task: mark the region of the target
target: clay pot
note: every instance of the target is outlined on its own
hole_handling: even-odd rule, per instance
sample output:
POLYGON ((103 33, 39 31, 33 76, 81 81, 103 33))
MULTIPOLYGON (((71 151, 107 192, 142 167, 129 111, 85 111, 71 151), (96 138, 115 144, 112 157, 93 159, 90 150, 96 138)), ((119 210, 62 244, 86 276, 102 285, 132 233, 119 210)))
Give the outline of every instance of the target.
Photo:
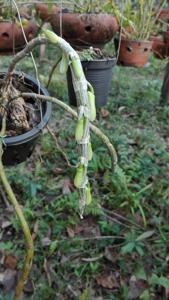
POLYGON ((46 4, 38 3, 40 4, 36 4, 35 7, 37 14, 41 19, 44 22, 49 22, 50 20, 51 15, 53 14, 57 14, 57 13, 59 10, 56 5, 53 5, 51 9, 51 11, 49 11, 48 6, 46 4))
MULTIPOLYGON (((121 40, 119 53, 118 60, 118 64, 124 65, 125 66, 129 66, 136 67, 140 68, 145 66, 148 60, 149 54, 152 49, 152 46, 153 42, 151 41, 141 41, 127 40, 122 38, 121 40)), ((119 42, 120 41, 116 39, 115 42, 115 47, 117 51, 119 43, 119 42)))
POLYGON ((60 22, 60 18, 62 18, 62 32, 63 36, 70 44, 74 46, 85 47, 93 46, 94 47, 100 47, 109 42, 117 31, 119 27, 116 19, 113 15, 105 14, 86 14, 66 13, 62 13, 62 15, 59 13, 51 16, 51 24, 53 29, 58 35, 61 33, 60 22))
POLYGON ((167 8, 163 9, 162 9, 159 15, 159 19, 164 20, 168 19, 169 17, 169 9, 167 8))
POLYGON ((162 36, 152 36, 151 35, 150 40, 153 41, 152 50, 153 53, 156 58, 160 59, 164 59, 168 56, 168 52, 167 47, 164 41, 162 36))
POLYGON ((169 47, 169 31, 164 31, 163 34, 164 41, 168 49, 169 47))
MULTIPOLYGON (((25 46, 25 41, 23 33, 21 27, 20 27, 15 23, 4 22, 0 22, 0 53, 18 51, 19 50, 25 46)), ((34 22, 33 21, 29 21, 28 25, 24 26, 24 30, 27 40, 29 41, 35 37, 36 31, 36 27, 34 22)))

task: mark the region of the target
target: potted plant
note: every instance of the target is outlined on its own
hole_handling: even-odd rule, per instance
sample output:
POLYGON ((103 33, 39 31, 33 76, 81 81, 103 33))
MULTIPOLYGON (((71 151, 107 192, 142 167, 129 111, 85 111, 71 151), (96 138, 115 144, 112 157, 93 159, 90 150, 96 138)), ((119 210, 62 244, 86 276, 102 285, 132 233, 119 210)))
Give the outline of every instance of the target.
POLYGON ((154 10, 154 0, 144 1, 137 1, 134 7, 131 0, 127 1, 123 7, 123 11, 120 11, 118 7, 115 3, 111 1, 107 1, 106 6, 109 10, 111 7, 118 19, 121 28, 119 36, 115 41, 115 46, 118 54, 118 63, 125 66, 141 67, 145 66, 148 60, 149 55, 152 49, 153 42, 149 39, 152 32, 161 9, 166 1, 164 0, 156 10, 154 10))
POLYGON ((116 18, 112 14, 102 13, 102 9, 105 1, 99 0, 95 1, 87 0, 72 1, 71 10, 68 9, 64 10, 60 10, 60 12, 52 15, 50 19, 52 28, 56 33, 63 36, 72 46, 80 48, 89 48, 90 46, 97 47, 101 47, 112 39, 118 29, 118 24, 116 18))
MULTIPOLYGON (((7 166, 17 164, 22 162, 31 155, 34 149, 38 137, 41 133, 43 129, 47 124, 51 115, 51 102, 43 102, 41 106, 37 104, 32 98, 26 100, 20 99, 24 103, 14 102, 8 109, 9 112, 7 118, 8 123, 6 135, 3 140, 5 147, 2 157, 3 164, 7 166), (17 111, 17 116, 15 116, 14 111, 17 111), (34 109, 34 113, 32 113, 32 109, 34 109), (40 114, 40 110, 42 111, 42 115, 40 114), (18 111, 22 112, 18 115, 18 111), (26 108, 24 110, 24 104, 26 108), (21 120, 22 118, 22 122, 18 122, 21 120)), ((20 88, 24 91, 31 91, 34 93, 38 93, 38 89, 43 96, 48 96, 48 92, 43 86, 39 86, 38 82, 31 76, 22 73, 14 71, 16 72, 13 75, 13 80, 14 90, 17 86, 19 81, 20 88)), ((1 71, 0 76, 1 81, 6 77, 6 73, 1 71)))
POLYGON ((12 7, 8 5, 8 6, 1 2, 0 5, 0 54, 10 54, 14 52, 16 52, 20 50, 25 46, 26 42, 27 42, 34 38, 36 33, 36 26, 30 14, 30 11, 21 4, 18 3, 19 7, 20 7, 19 11, 15 10, 15 17, 11 17, 11 11, 14 16, 14 12, 12 12, 11 8, 12 7), (11 23, 11 19, 13 20, 11 23))
MULTIPOLYGON (((112 76, 112 70, 115 65, 116 61, 116 59, 110 56, 99 49, 93 48, 92 47, 89 49, 87 49, 80 52, 79 53, 83 69, 86 78, 90 83, 93 86, 95 94, 95 99, 96 107, 98 108, 103 106, 106 105, 108 96, 109 87, 112 76)), ((67 77, 68 90, 68 94, 70 102, 71 105, 76 106, 76 98, 73 87, 72 81, 71 72, 70 68, 68 68, 67 77)))

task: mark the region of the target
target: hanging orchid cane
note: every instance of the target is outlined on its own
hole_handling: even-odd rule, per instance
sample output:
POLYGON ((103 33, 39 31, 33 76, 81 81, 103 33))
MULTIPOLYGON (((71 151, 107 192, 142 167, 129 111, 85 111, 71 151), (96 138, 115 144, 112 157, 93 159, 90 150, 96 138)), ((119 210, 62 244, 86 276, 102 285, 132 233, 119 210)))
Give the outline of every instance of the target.
POLYGON ((77 101, 78 119, 75 132, 75 138, 79 146, 80 152, 80 156, 78 165, 76 173, 74 180, 74 184, 79 190, 80 198, 79 205, 80 213, 80 217, 83 218, 83 216, 85 205, 91 203, 91 198, 90 185, 88 181, 87 173, 88 163, 92 158, 92 149, 90 139, 90 121, 94 121, 95 117, 96 117, 95 100, 94 92, 92 87, 87 81, 85 77, 79 57, 75 50, 63 39, 52 32, 48 30, 44 30, 44 34, 51 43, 55 44, 63 51, 62 58, 59 68, 66 71, 69 64, 71 71, 72 75, 73 85, 75 92, 77 101))

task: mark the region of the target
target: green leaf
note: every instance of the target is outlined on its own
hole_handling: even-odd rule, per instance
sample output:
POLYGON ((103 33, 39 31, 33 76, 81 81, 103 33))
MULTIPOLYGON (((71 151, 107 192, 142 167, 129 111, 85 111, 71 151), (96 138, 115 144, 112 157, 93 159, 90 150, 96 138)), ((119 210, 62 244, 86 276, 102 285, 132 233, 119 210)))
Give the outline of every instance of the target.
POLYGON ((150 284, 155 285, 159 285, 167 289, 169 289, 169 279, 163 276, 159 277, 155 274, 153 274, 150 280, 150 284))
POLYGON ((141 241, 146 239, 150 237, 154 234, 154 230, 145 232, 144 233, 137 237, 136 241, 141 241))
POLYGON ((133 242, 129 242, 129 243, 122 247, 121 249, 121 253, 124 254, 131 253, 133 250, 135 246, 135 243, 133 242))
POLYGON ((138 268, 135 273, 135 277, 138 279, 147 280, 147 278, 144 268, 138 268))
POLYGON ((58 240, 55 240, 54 242, 53 240, 50 246, 50 249, 49 250, 50 254, 53 254, 57 248, 58 242, 58 240))
POLYGON ((140 296, 140 299, 145 300, 149 300, 150 298, 149 290, 145 290, 140 296))
POLYGON ((61 61, 59 64, 59 71, 61 74, 65 74, 67 72, 68 66, 68 60, 65 54, 63 53, 61 61))
POLYGON ((135 246, 136 250, 140 256, 143 256, 144 255, 144 251, 141 246, 137 245, 136 244, 136 248, 135 246))
POLYGON ((0 250, 8 250, 12 249, 12 244, 9 240, 9 242, 5 242, 4 244, 4 242, 0 242, 0 250))

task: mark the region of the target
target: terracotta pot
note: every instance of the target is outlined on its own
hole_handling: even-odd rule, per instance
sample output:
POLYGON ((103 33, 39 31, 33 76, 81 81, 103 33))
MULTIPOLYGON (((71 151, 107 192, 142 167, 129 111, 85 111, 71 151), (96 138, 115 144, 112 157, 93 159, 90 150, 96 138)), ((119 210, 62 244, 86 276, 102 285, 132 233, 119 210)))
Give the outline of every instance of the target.
POLYGON ((159 19, 164 20, 168 19, 169 17, 169 9, 167 8, 163 9, 162 9, 159 15, 159 19))
POLYGON ((162 36, 152 36, 151 35, 150 40, 153 41, 152 50, 153 53, 156 58, 160 59, 164 59, 168 56, 168 52, 167 47, 164 41, 162 36))
POLYGON ((169 31, 164 31, 163 34, 164 41, 168 49, 169 47, 169 31))
MULTIPOLYGON (((5 52, 10 52, 19 50, 24 47, 25 43, 25 41, 23 33, 21 27, 20 27, 15 23, 4 22, 0 22, 0 53, 5 52)), ((34 22, 33 21, 29 21, 28 25, 24 26, 24 30, 27 40, 29 41, 35 37, 36 31, 36 26, 34 22)))
POLYGON ((59 35, 61 31, 60 26, 60 18, 62 17, 62 29, 63 37, 74 46, 87 47, 91 46, 98 47, 102 46, 111 40, 114 35, 117 31, 119 27, 116 19, 113 15, 103 14, 86 14, 66 13, 62 13, 62 16, 59 13, 51 16, 51 24, 54 31, 59 35))
POLYGON ((51 15, 53 14, 57 14, 57 13, 59 10, 56 5, 53 5, 51 9, 51 11, 49 11, 48 6, 46 4, 38 3, 40 4, 36 4, 35 7, 36 11, 38 15, 41 19, 41 20, 45 22, 49 22, 50 20, 51 15))
MULTIPOLYGON (((144 67, 146 64, 148 60, 149 54, 152 49, 152 46, 153 42, 151 41, 142 41, 126 40, 122 38, 121 41, 118 59, 118 64, 120 64, 125 66, 140 67, 144 67)), ((118 48, 119 42, 120 41, 116 39, 115 43, 116 51, 118 48)))

